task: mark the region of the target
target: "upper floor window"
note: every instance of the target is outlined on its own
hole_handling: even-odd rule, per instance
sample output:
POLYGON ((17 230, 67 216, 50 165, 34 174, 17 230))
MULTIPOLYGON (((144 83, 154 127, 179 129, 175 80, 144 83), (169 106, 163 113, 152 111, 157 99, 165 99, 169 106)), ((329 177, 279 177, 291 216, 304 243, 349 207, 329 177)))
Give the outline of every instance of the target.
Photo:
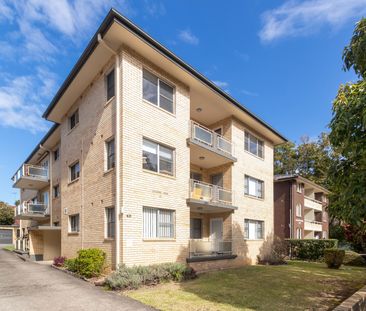
POLYGON ((77 214, 69 216, 69 232, 73 233, 74 232, 79 232, 79 214, 77 214))
POLYGON ((296 189, 298 193, 302 193, 303 191, 303 184, 301 183, 297 183, 296 185, 296 189))
POLYGON ((78 108, 69 118, 69 128, 70 130, 74 128, 79 122, 79 115, 78 108))
POLYGON ((53 194, 54 198, 56 198, 60 197, 60 189, 59 185, 55 185, 53 188, 53 194))
POLYGON ((70 173, 70 182, 75 180, 79 178, 80 176, 80 167, 79 162, 77 162, 75 163, 69 167, 70 173))
POLYGON ((54 157, 54 161, 57 161, 58 160, 60 155, 59 152, 59 148, 56 149, 56 151, 55 149, 53 153, 54 157))
POLYGON ((174 151, 173 149, 159 144, 144 138, 143 141, 143 167, 144 169, 168 175, 174 175, 174 151))
POLYGON ((173 210, 161 209, 156 208, 144 207, 143 210, 143 238, 174 238, 175 234, 175 219, 173 210))
POLYGON ((249 132, 245 131, 245 150, 261 158, 264 158, 264 142, 261 140, 260 140, 251 134, 249 132))
POLYGON ((247 195, 259 198, 264 198, 264 182, 258 179, 245 175, 245 180, 244 191, 245 195, 247 195))
POLYGON ((109 238, 114 238, 115 236, 115 211, 114 207, 110 207, 105 209, 106 213, 106 237, 109 238))
POLYGON ((298 239, 302 239, 302 229, 301 228, 297 228, 296 231, 296 238, 298 239))
POLYGON ((145 70, 143 72, 143 98, 153 104, 171 113, 174 113, 174 88, 169 85, 158 78, 149 72, 145 70))
POLYGON ((298 203, 296 206, 296 216, 298 217, 302 217, 302 207, 301 203, 298 203))
POLYGON ((115 80, 114 69, 107 74, 106 79, 107 98, 107 101, 111 99, 111 98, 115 96, 115 80))
POLYGON ((115 141, 116 140, 112 139, 106 142, 106 171, 115 167, 115 141))
POLYGON ((264 221, 255 220, 249 219, 245 219, 244 222, 244 238, 252 240, 263 239, 264 235, 264 221))

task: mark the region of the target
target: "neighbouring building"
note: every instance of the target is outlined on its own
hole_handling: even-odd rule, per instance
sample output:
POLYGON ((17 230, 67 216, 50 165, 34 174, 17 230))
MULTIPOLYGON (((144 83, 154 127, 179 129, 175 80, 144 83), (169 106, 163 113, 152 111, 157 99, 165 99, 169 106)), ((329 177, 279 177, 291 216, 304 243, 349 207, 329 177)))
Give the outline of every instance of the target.
POLYGON ((328 238, 329 234, 329 222, 327 210, 328 198, 329 191, 309 180, 298 175, 276 175, 274 179, 274 231, 275 235, 281 238, 308 239, 315 239, 328 238))
POLYGON ((82 248, 97 247, 107 252, 107 261, 113 268, 122 263, 130 266, 167 262, 187 262, 199 270, 236 266, 255 262, 263 243, 273 236, 273 148, 287 141, 284 137, 175 55, 117 12, 112 9, 105 19, 45 112, 44 117, 56 124, 31 154, 14 177, 14 186, 21 189, 21 204, 18 208, 17 218, 21 219, 22 246, 32 258, 47 259, 59 254, 71 258, 82 248))

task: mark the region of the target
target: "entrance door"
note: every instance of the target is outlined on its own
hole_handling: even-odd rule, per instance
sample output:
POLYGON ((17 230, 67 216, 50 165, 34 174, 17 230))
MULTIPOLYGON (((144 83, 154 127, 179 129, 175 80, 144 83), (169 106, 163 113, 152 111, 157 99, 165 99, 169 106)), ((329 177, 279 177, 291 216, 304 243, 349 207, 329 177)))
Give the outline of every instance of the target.
POLYGON ((212 218, 214 219, 210 219, 210 238, 213 250, 213 252, 219 252, 220 250, 220 245, 223 238, 223 219, 221 218, 212 218))

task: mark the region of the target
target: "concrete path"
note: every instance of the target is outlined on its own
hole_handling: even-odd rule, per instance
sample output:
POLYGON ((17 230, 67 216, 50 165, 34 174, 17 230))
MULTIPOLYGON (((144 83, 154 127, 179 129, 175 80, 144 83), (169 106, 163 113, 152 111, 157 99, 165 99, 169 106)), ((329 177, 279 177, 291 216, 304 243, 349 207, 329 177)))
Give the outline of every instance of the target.
POLYGON ((94 286, 84 281, 45 265, 41 265, 31 262, 25 262, 12 253, 4 250, 0 249, 0 311, 14 310, 19 311, 41 311, 45 310, 49 311, 58 310, 66 311, 73 310, 100 310, 104 311, 113 310, 132 310, 136 311, 153 309, 133 300, 102 289, 94 286))

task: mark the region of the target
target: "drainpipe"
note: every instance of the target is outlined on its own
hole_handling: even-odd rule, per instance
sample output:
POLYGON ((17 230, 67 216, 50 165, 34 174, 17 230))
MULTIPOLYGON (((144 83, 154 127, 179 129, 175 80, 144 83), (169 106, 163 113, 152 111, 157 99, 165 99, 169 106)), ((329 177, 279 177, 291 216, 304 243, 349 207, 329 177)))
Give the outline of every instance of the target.
POLYGON ((116 258, 115 259, 116 268, 118 268, 120 261, 120 213, 121 209, 120 202, 121 187, 120 174, 121 168, 120 153, 121 131, 121 116, 120 118, 121 110, 121 105, 120 82, 120 58, 118 53, 105 42, 102 38, 101 34, 98 34, 98 42, 105 47, 105 48, 115 55, 115 66, 114 70, 115 76, 115 92, 116 114, 116 130, 115 137, 116 159, 115 164, 116 174, 116 181, 115 204, 115 248, 116 246, 115 254, 116 258))
POLYGON ((52 195, 53 197, 52 191, 53 187, 52 172, 52 152, 51 150, 46 148, 41 144, 40 143, 39 147, 49 153, 49 158, 48 177, 50 181, 49 193, 48 200, 48 207, 50 215, 50 227, 54 226, 53 225, 52 220, 52 195))

